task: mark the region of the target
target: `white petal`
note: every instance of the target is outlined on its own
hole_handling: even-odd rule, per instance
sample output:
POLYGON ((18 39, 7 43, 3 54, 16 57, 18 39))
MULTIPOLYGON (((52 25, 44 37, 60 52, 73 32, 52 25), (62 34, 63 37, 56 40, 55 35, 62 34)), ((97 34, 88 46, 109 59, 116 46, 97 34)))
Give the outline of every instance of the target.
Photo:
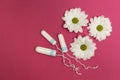
POLYGON ((87 29, 89 30, 90 36, 92 36, 98 40, 99 41, 105 40, 107 36, 110 36, 110 33, 112 30, 111 22, 110 22, 109 18, 106 18, 103 16, 96 17, 95 15, 95 17, 90 19, 89 27, 87 29), (98 26, 96 25, 102 25, 103 27, 103 31, 100 31, 102 32, 97 31, 96 27, 98 26))
POLYGON ((73 51, 73 54, 76 58, 85 60, 90 59, 93 55, 94 57, 94 51, 96 50, 96 46, 95 43, 93 43, 92 39, 89 38, 89 36, 81 37, 79 34, 78 38, 74 38, 74 42, 72 43, 71 44, 71 48, 70 49, 72 53, 73 51), (87 46, 87 50, 83 51, 80 49, 80 47, 83 43, 84 44, 87 46))
POLYGON ((62 17, 63 21, 65 21, 65 23, 64 28, 68 28, 69 31, 72 32, 74 31, 75 33, 82 32, 83 32, 82 28, 83 26, 87 26, 88 20, 87 21, 88 14, 87 16, 83 10, 82 12, 80 8, 73 8, 71 9, 69 11, 67 10, 66 9, 64 17, 62 17), (76 17, 77 19, 78 17, 79 22, 76 24, 72 23, 72 19, 76 17))

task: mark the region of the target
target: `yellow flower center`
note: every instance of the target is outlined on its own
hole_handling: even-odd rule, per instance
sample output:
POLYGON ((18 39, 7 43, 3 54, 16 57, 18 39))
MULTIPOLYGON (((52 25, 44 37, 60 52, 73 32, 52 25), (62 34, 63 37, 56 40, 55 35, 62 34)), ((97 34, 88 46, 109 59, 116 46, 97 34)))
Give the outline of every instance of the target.
POLYGON ((79 22, 78 18, 74 17, 72 20, 73 25, 74 24, 77 24, 79 22))
POLYGON ((84 44, 83 43, 80 47, 81 50, 85 51, 87 48, 88 47, 84 44))
POLYGON ((96 29, 100 32, 103 30, 103 26, 102 25, 98 25, 96 29))

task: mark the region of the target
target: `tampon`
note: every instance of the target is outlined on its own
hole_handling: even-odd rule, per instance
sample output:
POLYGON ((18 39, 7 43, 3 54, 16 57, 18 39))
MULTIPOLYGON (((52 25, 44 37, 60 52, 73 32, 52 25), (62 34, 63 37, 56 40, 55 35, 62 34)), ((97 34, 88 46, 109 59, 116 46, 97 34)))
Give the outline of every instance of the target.
POLYGON ((67 52, 68 51, 64 38, 62 34, 58 34, 58 37, 61 48, 63 52, 67 52))
POLYGON ((52 56, 56 56, 56 50, 54 50, 42 47, 38 46, 35 48, 35 50, 36 52, 47 55, 52 56))
POLYGON ((41 33, 42 36, 46 39, 53 45, 57 44, 56 43, 56 41, 44 30, 42 30, 41 33))

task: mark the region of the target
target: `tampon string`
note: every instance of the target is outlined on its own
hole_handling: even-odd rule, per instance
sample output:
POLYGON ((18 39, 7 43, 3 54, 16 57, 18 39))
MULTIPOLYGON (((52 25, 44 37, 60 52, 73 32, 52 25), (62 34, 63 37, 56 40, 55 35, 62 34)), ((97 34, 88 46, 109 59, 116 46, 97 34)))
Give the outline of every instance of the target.
POLYGON ((73 59, 81 65, 82 65, 85 70, 90 69, 97 69, 99 66, 98 65, 96 66, 91 67, 93 66, 87 66, 84 64, 79 60, 72 56, 67 53, 66 52, 67 56, 68 56, 73 59))

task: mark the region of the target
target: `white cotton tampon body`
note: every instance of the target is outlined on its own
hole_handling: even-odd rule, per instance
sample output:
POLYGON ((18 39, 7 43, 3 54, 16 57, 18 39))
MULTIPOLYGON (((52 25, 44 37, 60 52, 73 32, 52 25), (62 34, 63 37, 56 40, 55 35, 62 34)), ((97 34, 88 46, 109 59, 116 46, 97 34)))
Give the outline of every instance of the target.
POLYGON ((42 36, 46 39, 53 45, 57 44, 56 43, 56 41, 44 30, 42 30, 41 33, 42 36))
POLYGON ((66 45, 65 40, 63 36, 63 34, 58 34, 58 37, 61 48, 63 52, 67 52, 68 50, 66 45))
POLYGON ((47 55, 52 56, 56 56, 56 50, 53 50, 51 49, 38 46, 35 48, 35 50, 36 52, 47 55))

